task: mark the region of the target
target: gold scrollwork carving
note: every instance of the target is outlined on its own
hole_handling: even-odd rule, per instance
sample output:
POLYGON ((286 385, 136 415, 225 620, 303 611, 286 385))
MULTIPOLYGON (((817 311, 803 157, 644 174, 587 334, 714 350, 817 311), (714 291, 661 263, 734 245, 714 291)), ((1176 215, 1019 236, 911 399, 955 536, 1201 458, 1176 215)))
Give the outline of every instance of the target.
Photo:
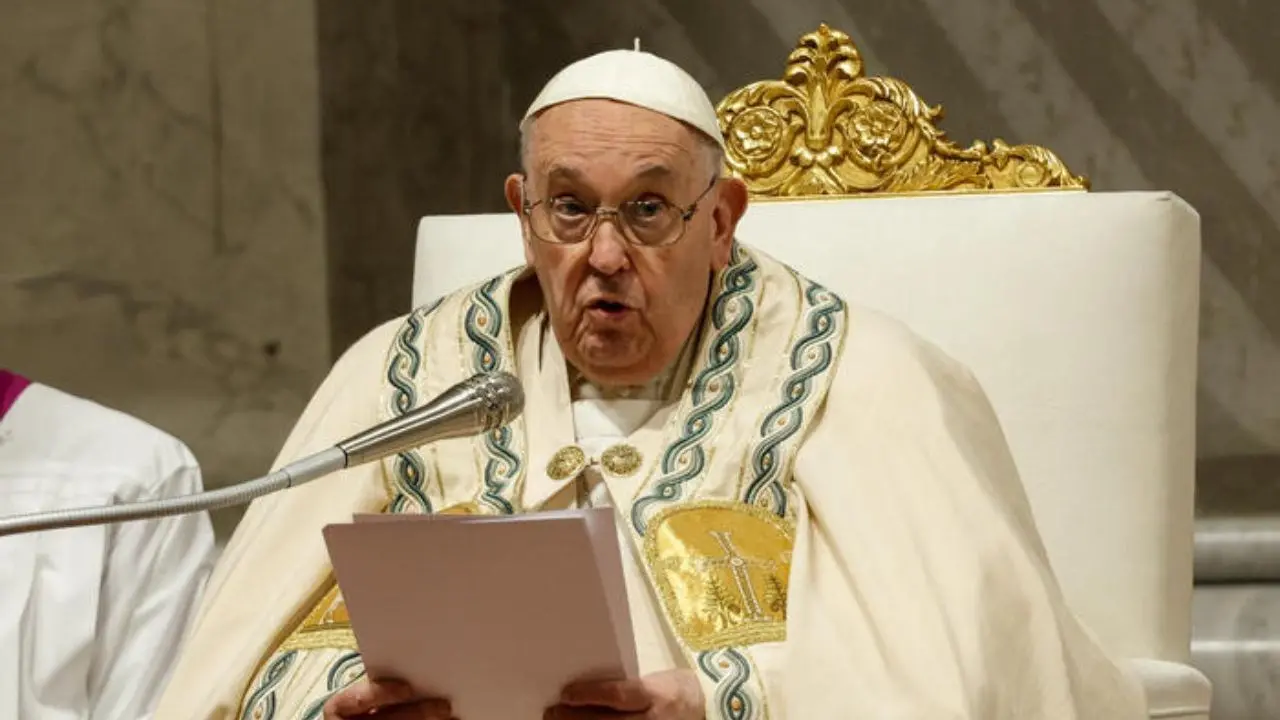
POLYGON ((802 37, 788 59, 782 80, 755 82, 730 93, 716 106, 720 125, 726 141, 726 172, 745 181, 752 196, 791 197, 925 192, 1036 189, 1088 189, 1088 180, 1071 173, 1055 153, 1036 145, 1010 145, 997 138, 989 146, 980 140, 963 149, 947 139, 936 123, 943 117, 942 107, 927 105, 905 82, 889 77, 866 77, 861 55, 847 34, 824 26, 802 37))

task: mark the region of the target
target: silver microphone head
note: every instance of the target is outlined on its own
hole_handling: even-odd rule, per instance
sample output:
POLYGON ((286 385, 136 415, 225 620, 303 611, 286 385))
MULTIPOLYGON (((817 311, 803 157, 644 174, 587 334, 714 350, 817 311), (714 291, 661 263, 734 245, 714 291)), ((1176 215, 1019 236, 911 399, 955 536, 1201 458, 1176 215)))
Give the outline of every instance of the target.
POLYGON ((506 372, 493 372, 476 375, 466 380, 462 384, 477 395, 481 402, 476 411, 484 430, 494 430, 512 421, 522 412, 525 399, 521 384, 515 376, 506 372))
POLYGON ((522 412, 525 398, 518 379, 505 371, 476 375, 452 386, 424 405, 342 441, 337 446, 347 457, 346 468, 378 459, 440 440, 474 435, 494 430, 508 424, 522 412))

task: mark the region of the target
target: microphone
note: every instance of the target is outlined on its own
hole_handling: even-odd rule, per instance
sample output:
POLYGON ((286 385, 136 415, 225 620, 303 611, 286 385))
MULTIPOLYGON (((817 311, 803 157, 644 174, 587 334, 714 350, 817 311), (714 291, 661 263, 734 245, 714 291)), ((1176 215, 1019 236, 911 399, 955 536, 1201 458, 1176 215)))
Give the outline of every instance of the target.
POLYGON ((524 394, 519 381, 508 372, 478 374, 451 387, 422 407, 358 433, 327 449, 292 462, 265 476, 224 488, 182 496, 132 503, 26 514, 0 519, 0 536, 80 526, 129 521, 190 513, 246 503, 258 497, 302 484, 337 471, 369 462, 438 440, 469 436, 499 428, 515 419, 523 410, 524 394))

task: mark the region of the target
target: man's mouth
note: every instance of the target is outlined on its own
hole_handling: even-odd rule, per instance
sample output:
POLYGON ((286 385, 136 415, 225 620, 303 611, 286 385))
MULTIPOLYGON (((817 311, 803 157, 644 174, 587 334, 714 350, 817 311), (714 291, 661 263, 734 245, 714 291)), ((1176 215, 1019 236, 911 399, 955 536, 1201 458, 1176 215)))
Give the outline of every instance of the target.
POLYGON ((588 306, 589 310, 596 311, 611 316, 615 316, 620 315, 630 309, 626 304, 620 302, 609 300, 601 299, 591 302, 588 306))

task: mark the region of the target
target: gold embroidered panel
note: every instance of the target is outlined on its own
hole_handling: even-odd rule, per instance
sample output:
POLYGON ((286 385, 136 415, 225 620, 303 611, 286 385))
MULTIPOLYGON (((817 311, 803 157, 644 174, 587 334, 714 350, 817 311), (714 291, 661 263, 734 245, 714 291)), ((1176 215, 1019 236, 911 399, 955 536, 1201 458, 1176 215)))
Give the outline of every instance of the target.
POLYGON ((861 56, 848 34, 824 26, 802 37, 788 59, 782 79, 752 83, 728 94, 716 108, 726 144, 726 172, 745 181, 752 197, 798 197, 930 192, 1053 189, 1088 189, 1088 180, 1071 173, 1055 153, 1037 145, 1010 145, 997 138, 990 145, 978 140, 965 149, 948 140, 937 124, 943 114, 941 106, 928 106, 906 83, 892 77, 866 77, 861 56))
POLYGON ((278 652, 286 652, 293 650, 331 648, 356 650, 356 643, 346 606, 336 582, 334 582, 299 625, 280 646, 278 652))
POLYGON ((724 647, 785 640, 786 606, 793 542, 792 529, 772 512, 737 502, 705 501, 672 506, 650 520, 646 534, 644 554, 667 617, 676 633, 689 648, 697 652, 724 647))

